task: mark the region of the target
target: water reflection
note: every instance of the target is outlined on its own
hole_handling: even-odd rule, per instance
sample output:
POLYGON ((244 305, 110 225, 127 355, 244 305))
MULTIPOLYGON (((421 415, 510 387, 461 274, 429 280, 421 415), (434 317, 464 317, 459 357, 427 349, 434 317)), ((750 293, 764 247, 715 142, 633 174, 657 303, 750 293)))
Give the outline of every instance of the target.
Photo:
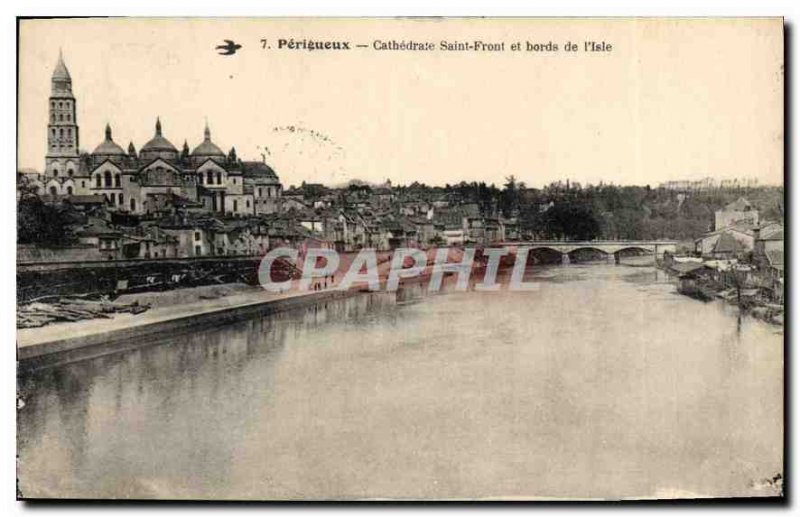
POLYGON ((752 482, 782 471, 782 333, 721 303, 704 304, 675 294, 669 280, 652 269, 595 265, 530 269, 543 283, 535 292, 427 293, 424 284, 406 284, 396 293, 365 295, 177 337, 161 344, 33 372, 20 379, 20 393, 26 405, 19 411, 20 488, 26 496, 94 497, 249 498, 573 496, 608 497, 682 494, 743 495, 754 492, 752 482))

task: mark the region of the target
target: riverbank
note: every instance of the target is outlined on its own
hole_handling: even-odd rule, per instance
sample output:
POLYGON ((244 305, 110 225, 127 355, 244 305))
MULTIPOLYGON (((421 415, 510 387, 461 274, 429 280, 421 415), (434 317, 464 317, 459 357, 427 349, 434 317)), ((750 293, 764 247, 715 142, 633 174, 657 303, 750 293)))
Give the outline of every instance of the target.
POLYGON ((145 298, 151 309, 141 314, 115 314, 109 318, 59 323, 37 328, 17 329, 17 358, 23 366, 38 366, 46 356, 55 356, 64 361, 81 359, 163 340, 166 335, 201 329, 205 326, 215 326, 257 316, 300 307, 357 294, 357 290, 342 291, 335 289, 307 292, 269 293, 260 287, 254 287, 240 284, 181 289, 160 293, 151 293, 125 296, 141 300, 145 298))
MULTIPOLYGON (((351 266, 354 256, 344 256, 333 278, 319 279, 314 282, 310 291, 291 291, 284 293, 269 293, 260 286, 237 283, 177 288, 165 291, 156 291, 120 295, 114 302, 125 305, 135 303, 149 310, 137 314, 125 313, 110 314, 107 318, 52 323, 45 326, 30 328, 17 328, 17 357, 24 369, 54 362, 66 362, 88 358, 164 340, 165 336, 206 328, 286 310, 308 306, 357 294, 365 289, 365 284, 356 284, 352 288, 343 290, 337 289, 345 273, 351 266)), ((391 268, 390 255, 384 254, 378 257, 378 273, 380 284, 384 285, 391 268)), ((451 252, 450 261, 460 261, 460 254, 458 250, 451 252)), ((429 278, 431 266, 429 264, 419 278, 429 278)), ((428 251, 429 263, 433 258, 433 251, 428 251)))
POLYGON ((676 280, 676 289, 679 294, 704 302, 719 300, 739 308, 742 314, 746 314, 770 324, 783 327, 785 306, 761 297, 757 288, 735 288, 709 277, 700 275, 689 275, 665 264, 658 266, 672 278, 676 280))

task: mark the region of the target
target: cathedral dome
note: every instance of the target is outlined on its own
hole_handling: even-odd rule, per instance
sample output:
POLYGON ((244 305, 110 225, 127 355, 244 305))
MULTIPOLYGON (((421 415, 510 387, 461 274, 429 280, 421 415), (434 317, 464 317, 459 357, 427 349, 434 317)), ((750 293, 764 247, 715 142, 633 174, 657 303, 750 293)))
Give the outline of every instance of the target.
POLYGON ((152 151, 169 151, 177 153, 177 150, 167 139, 160 135, 158 135, 149 141, 141 148, 141 152, 152 151))
POLYGON ((115 156, 126 155, 125 151, 117 144, 113 141, 110 126, 107 124, 105 131, 105 139, 102 143, 98 145, 92 153, 92 155, 115 156))
POLYGON ((159 157, 164 158, 177 158, 178 152, 172 143, 162 136, 162 133, 160 119, 157 119, 155 136, 142 147, 140 151, 140 156, 147 158, 159 157))
POLYGON ((207 124, 204 133, 204 141, 200 144, 191 152, 191 156, 195 158, 215 157, 224 158, 225 154, 218 146, 211 141, 210 130, 207 124))

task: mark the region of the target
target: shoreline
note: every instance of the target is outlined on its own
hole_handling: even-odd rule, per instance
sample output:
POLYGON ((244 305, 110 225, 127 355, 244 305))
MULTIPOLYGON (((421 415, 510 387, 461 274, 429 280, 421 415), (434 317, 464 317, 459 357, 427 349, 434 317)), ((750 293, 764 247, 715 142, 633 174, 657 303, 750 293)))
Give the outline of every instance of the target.
MULTIPOLYGON (((269 293, 259 286, 254 286, 210 299, 201 296, 189 303, 175 300, 148 310, 140 314, 119 313, 108 319, 91 319, 27 328, 17 328, 17 361, 20 369, 28 370, 43 366, 86 359, 163 341, 166 333, 177 334, 267 315, 278 312, 310 306, 319 303, 354 296, 364 292, 364 285, 358 284, 341 291, 338 286, 353 257, 349 256, 341 265, 336 274, 336 281, 320 290, 294 291, 283 293, 269 293)), ((179 298, 199 287, 188 287, 164 291, 154 296, 175 297, 179 298)), ((384 285, 392 263, 382 257, 378 264, 380 284, 384 285)), ((226 286, 232 288, 232 284, 215 285, 205 286, 210 289, 226 286)), ((155 294, 142 292, 137 298, 147 298, 155 294)), ((429 265, 421 276, 427 278, 429 265)))
MULTIPOLYGON (((362 286, 340 291, 335 284, 318 291, 294 291, 286 293, 269 293, 261 288, 236 283, 203 287, 220 290, 211 298, 208 292, 187 288, 165 291, 158 295, 164 297, 155 307, 141 314, 119 313, 108 319, 93 319, 60 323, 41 327, 17 329, 17 362, 21 370, 35 369, 42 366, 77 361, 162 342, 171 335, 177 335, 253 318, 362 294, 365 290, 362 286), (195 298, 186 304, 170 298, 186 296, 191 293, 195 298)), ((780 322, 759 312, 762 306, 757 304, 739 304, 740 311, 772 325, 783 326, 780 322)), ((418 277, 402 279, 401 284, 428 281, 431 269, 427 267, 418 277)), ((386 281, 388 263, 382 263, 381 285, 386 281)), ((675 278, 663 264, 651 264, 667 273, 671 278, 675 278)), ((715 299, 731 302, 718 294, 715 299)), ((694 297, 677 289, 682 296, 694 297)))
MULTIPOLYGON (((739 300, 729 294, 732 288, 721 285, 715 282, 707 282, 690 290, 682 290, 679 283, 676 283, 676 293, 691 299, 705 303, 719 301, 737 307, 742 315, 747 315, 773 326, 784 328, 785 305, 781 305, 781 310, 772 309, 769 305, 778 305, 755 299, 743 299, 739 300)), ((678 276, 666 266, 662 264, 656 267, 665 272, 671 280, 678 280, 678 276)))
POLYGON ((27 329, 17 329, 17 359, 20 369, 30 369, 55 363, 70 362, 94 357, 163 341, 166 333, 178 334, 248 319, 361 294, 360 289, 340 290, 332 288, 326 290, 273 294, 259 288, 250 292, 175 306, 153 309, 138 315, 122 314, 110 319, 95 319, 27 329))

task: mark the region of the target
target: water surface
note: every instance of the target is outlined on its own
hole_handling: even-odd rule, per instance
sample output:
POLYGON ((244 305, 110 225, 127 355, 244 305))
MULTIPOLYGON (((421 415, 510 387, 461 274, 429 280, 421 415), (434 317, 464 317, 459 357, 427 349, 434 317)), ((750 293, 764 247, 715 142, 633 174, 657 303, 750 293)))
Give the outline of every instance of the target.
POLYGON ((370 294, 169 339, 162 344, 33 372, 19 379, 24 406, 18 413, 19 489, 27 497, 107 497, 225 499, 316 498, 397 498, 726 496, 775 493, 763 480, 782 472, 783 335, 780 329, 744 316, 722 302, 705 304, 676 294, 674 286, 653 269, 607 265, 575 266, 535 269, 541 288, 532 292, 479 292, 427 294, 417 285, 395 294, 370 294))

